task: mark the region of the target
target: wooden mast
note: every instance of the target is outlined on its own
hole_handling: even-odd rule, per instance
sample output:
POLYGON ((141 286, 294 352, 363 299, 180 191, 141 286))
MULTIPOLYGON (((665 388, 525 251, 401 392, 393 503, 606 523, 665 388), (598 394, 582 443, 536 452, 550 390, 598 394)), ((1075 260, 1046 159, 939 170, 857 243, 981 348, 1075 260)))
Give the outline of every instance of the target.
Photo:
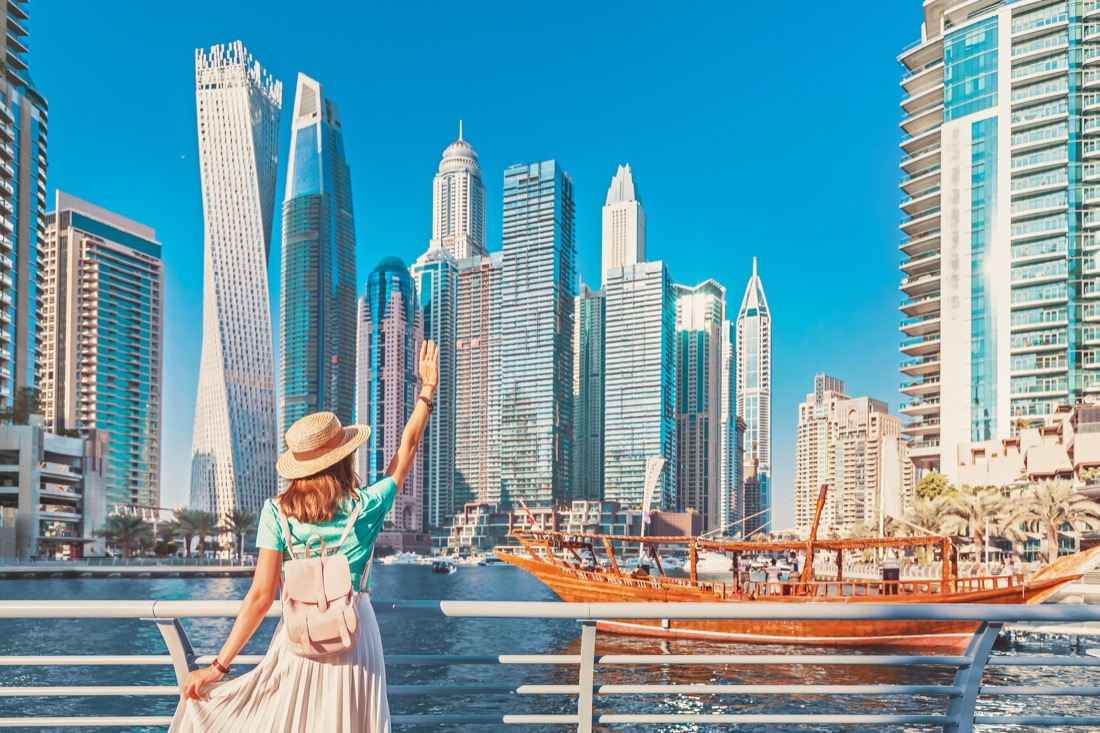
POLYGON ((822 513, 824 508, 828 490, 828 484, 822 484, 820 488, 814 517, 806 545, 806 556, 804 566, 801 573, 799 583, 807 583, 812 581, 813 577, 813 564, 814 544, 817 534, 822 513))

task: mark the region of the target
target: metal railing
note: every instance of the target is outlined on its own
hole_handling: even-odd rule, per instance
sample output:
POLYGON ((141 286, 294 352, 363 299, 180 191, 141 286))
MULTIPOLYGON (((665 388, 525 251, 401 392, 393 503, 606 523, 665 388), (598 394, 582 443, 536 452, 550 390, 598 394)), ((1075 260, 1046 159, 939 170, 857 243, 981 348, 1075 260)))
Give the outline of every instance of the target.
MULTIPOLYGON (((930 726, 948 733, 967 733, 977 725, 1042 727, 1065 726, 1100 726, 1100 716, 1040 714, 1043 697, 1100 697, 1100 686, 983 685, 987 667, 1100 667, 1100 658, 1032 655, 991 656, 994 641, 1005 622, 1100 622, 1100 607, 957 604, 698 603, 594 603, 431 601, 394 603, 374 602, 376 613, 407 618, 504 618, 577 620, 580 634, 579 654, 386 655, 387 665, 494 665, 576 667, 566 684, 390 685, 389 695, 548 695, 575 697, 575 712, 513 715, 429 714, 392 716, 395 726, 481 725, 574 726, 578 731, 615 730, 626 724, 763 725, 834 726, 930 726), (707 654, 596 654, 597 621, 623 618, 658 620, 691 619, 871 621, 969 621, 979 625, 964 653, 952 655, 799 653, 707 654), (626 713, 609 710, 617 701, 644 696, 683 701, 731 696, 798 696, 858 698, 876 705, 879 712, 844 713, 823 709, 795 714, 737 713, 626 713), (833 671, 853 667, 943 669, 954 670, 949 682, 916 684, 839 684, 833 671), (695 665, 709 670, 734 665, 743 681, 717 684, 668 684, 669 669, 695 665), (778 667, 826 667, 828 684, 764 684, 769 671, 778 667), (978 714, 978 700, 1004 696, 1029 699, 1015 709, 1029 714, 978 714), (890 712, 890 696, 928 701, 923 712, 890 712), (602 681, 622 669, 647 673, 645 684, 615 684, 602 681)), ((0 619, 143 619, 156 624, 167 646, 168 655, 0 656, 0 667, 70 667, 171 665, 179 683, 194 666, 209 664, 213 657, 195 653, 178 619, 233 617, 241 605, 236 601, 146 601, 0 601, 0 619)), ((136 696, 174 697, 178 686, 71 686, 25 687, 0 683, 0 698, 136 696)), ((170 717, 148 716, 0 717, 0 728, 166 726, 170 717)), ((235 664, 254 665, 263 657, 240 655, 235 664)), ((280 614, 277 602, 267 616, 280 614)), ((874 672, 874 679, 883 680, 883 670, 874 672)))

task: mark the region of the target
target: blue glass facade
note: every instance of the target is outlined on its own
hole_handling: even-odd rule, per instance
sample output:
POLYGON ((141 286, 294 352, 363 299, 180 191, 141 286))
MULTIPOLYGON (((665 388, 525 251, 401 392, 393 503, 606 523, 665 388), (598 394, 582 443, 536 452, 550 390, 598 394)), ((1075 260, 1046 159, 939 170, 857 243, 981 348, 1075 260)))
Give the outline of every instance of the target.
POLYGON ((345 157, 338 108, 323 96, 321 86, 305 76, 299 78, 286 193, 283 208, 282 272, 281 287, 280 442, 286 429, 304 414, 330 409, 345 424, 352 422, 355 392, 355 305, 356 278, 355 241, 350 172, 345 157))
POLYGON ((984 21, 947 35, 944 42, 944 118, 946 122, 996 106, 998 90, 997 60, 998 56, 998 18, 994 16, 984 21))
POLYGON ((995 314, 990 292, 991 278, 989 267, 992 221, 996 218, 997 184, 997 117, 972 123, 971 163, 971 437, 975 441, 993 440, 998 433, 997 393, 998 359, 995 314))

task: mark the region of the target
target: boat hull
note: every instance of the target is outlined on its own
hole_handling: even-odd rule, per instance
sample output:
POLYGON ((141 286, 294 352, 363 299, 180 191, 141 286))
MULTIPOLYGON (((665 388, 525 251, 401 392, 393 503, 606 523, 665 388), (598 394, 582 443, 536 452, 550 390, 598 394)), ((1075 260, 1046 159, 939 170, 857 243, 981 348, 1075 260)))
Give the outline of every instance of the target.
MULTIPOLYGON (((821 646, 861 646, 917 647, 925 649, 963 650, 979 626, 976 622, 938 622, 899 620, 863 621, 752 619, 618 619, 599 622, 597 628, 614 633, 670 638, 749 643, 767 643, 821 646)), ((502 559, 531 573, 555 592, 563 601, 585 603, 643 602, 788 603, 976 603, 1003 604, 1039 602, 1071 578, 1052 578, 1035 583, 961 592, 909 595, 789 596, 769 596, 756 600, 721 597, 722 584, 682 582, 672 587, 658 579, 638 580, 625 576, 587 572, 531 558, 501 554, 502 559)))

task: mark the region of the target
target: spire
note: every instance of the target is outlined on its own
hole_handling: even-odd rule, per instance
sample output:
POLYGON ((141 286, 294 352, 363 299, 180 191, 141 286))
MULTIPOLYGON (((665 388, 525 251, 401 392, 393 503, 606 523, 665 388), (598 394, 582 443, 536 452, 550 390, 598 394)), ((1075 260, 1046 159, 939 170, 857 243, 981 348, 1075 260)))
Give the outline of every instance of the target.
POLYGON ((610 205, 614 203, 619 203, 635 201, 641 202, 637 196, 630 166, 627 164, 624 166, 620 164, 609 188, 606 200, 605 205, 610 205))
POLYGON ((738 318, 749 317, 759 315, 769 316, 769 310, 761 281, 757 272, 757 258, 753 256, 753 266, 752 275, 748 283, 741 306, 738 318))
POLYGON ((459 131, 458 140, 461 141, 463 140, 463 122, 461 118, 459 121, 459 131))
POLYGON ((757 278, 757 259, 754 255, 752 262, 753 262, 752 269, 752 276, 754 279, 757 278))

